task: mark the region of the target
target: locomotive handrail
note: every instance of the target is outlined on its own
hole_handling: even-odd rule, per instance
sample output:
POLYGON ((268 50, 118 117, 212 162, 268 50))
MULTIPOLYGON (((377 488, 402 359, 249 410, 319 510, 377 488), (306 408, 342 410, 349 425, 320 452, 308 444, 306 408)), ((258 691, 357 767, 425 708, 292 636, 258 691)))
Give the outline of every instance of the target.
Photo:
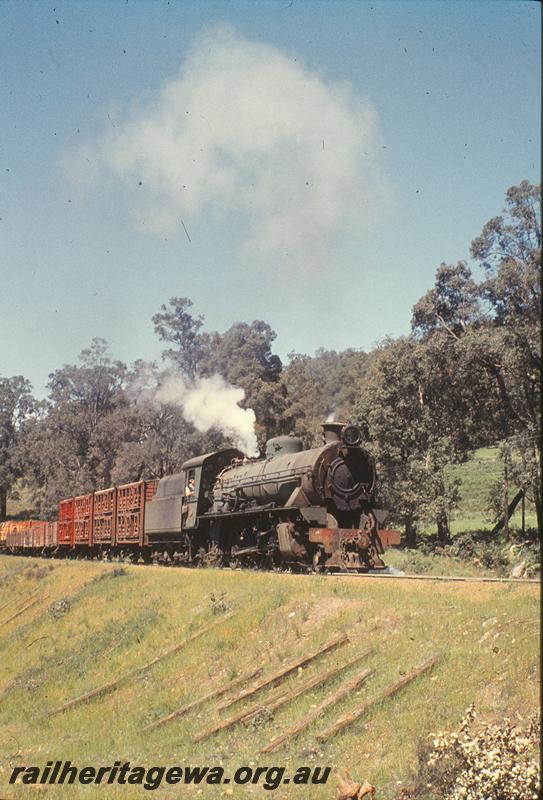
MULTIPOLYGON (((305 466, 303 467, 291 468, 278 471, 271 473, 262 474, 246 478, 231 478, 230 482, 241 488, 245 486, 249 486, 257 484, 272 483, 277 481, 283 475, 296 477, 306 475, 310 477, 313 471, 305 466)), ((225 489, 228 489, 229 478, 221 478, 222 484, 225 489)))

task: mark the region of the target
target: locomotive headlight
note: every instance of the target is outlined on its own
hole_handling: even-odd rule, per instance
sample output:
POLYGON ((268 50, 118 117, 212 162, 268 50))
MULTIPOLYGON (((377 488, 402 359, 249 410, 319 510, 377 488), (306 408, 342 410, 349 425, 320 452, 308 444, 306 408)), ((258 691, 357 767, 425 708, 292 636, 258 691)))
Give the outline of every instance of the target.
POLYGON ((341 432, 341 438, 344 443, 348 446, 353 447, 360 445, 362 441, 362 433, 356 426, 352 425, 346 425, 341 432))

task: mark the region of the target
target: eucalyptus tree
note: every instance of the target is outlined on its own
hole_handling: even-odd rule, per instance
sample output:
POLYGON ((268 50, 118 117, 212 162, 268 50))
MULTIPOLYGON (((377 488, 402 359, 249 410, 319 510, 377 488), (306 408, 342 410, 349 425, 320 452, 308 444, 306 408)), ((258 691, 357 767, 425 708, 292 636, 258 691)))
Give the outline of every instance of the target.
POLYGON ((0 377, 0 520, 5 520, 7 509, 7 498, 15 483, 24 473, 21 448, 25 432, 25 428, 37 409, 37 404, 32 394, 32 387, 29 381, 22 375, 10 377, 0 377))
POLYGON ((541 336, 541 248, 540 187, 524 182, 507 190, 504 213, 490 220, 471 244, 471 256, 482 270, 482 278, 477 282, 464 261, 454 266, 441 265, 436 274, 435 286, 414 306, 412 323, 415 334, 429 345, 441 341, 452 358, 462 362, 466 373, 466 392, 472 396, 465 423, 471 429, 474 447, 482 436, 489 443, 506 440, 518 457, 514 462, 517 482, 535 504, 540 531, 542 527, 541 509, 540 440, 541 336))

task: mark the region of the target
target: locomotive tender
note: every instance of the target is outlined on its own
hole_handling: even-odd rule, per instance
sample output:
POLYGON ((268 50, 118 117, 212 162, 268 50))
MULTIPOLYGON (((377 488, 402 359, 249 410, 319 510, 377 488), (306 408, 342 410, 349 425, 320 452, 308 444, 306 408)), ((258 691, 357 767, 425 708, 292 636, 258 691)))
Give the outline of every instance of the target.
POLYGON ((180 473, 154 481, 144 481, 61 501, 57 523, 35 523, 35 532, 11 530, 5 534, 5 546, 12 551, 26 550, 93 555, 120 553, 139 559, 185 564, 247 566, 269 568, 283 566, 297 569, 370 571, 385 568, 381 558, 386 544, 399 544, 399 534, 378 529, 387 514, 374 506, 375 470, 371 455, 362 447, 362 434, 356 426, 325 422, 321 447, 304 450, 299 437, 281 436, 268 440, 264 458, 246 458, 240 450, 231 448, 199 456, 184 463, 180 473))

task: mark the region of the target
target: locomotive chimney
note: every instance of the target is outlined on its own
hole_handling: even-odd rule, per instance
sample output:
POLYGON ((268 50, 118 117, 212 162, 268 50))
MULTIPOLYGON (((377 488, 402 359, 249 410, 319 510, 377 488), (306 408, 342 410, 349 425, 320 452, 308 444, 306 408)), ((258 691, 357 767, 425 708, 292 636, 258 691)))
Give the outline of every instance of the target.
POLYGON ((323 432, 323 438, 325 444, 329 444, 339 442, 341 442, 341 437, 340 435, 344 425, 343 423, 330 422, 326 422, 321 425, 323 432))

